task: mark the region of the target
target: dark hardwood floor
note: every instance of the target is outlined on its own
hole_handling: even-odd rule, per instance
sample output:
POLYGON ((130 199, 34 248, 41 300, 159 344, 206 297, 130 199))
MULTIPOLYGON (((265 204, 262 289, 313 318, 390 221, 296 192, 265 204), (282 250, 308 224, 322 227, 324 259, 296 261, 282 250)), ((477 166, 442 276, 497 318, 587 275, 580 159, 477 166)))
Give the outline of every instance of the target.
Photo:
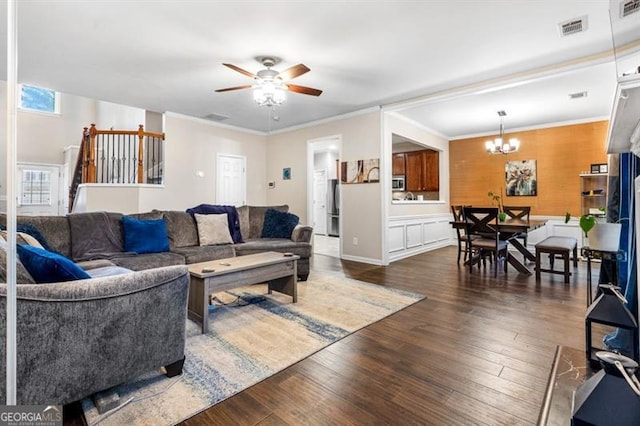
MULTIPOLYGON (((495 279, 491 269, 476 269, 472 272, 456 263, 456 248, 448 247, 402 260, 383 267, 345 261, 322 255, 313 255, 312 272, 337 271, 348 277, 423 294, 426 299, 350 335, 279 373, 183 422, 187 426, 210 425, 364 425, 382 424, 471 425, 535 424, 540 408, 556 345, 561 344, 583 350, 586 295, 586 262, 580 262, 567 286, 560 275, 542 274, 542 280, 537 284, 534 276, 523 276, 510 268, 507 276, 501 271, 495 279)), ((83 425, 84 421, 79 404, 65 406, 65 425, 83 425)), ((597 282, 599 265, 595 265, 593 279, 597 282)))
MULTIPOLYGON (((322 350, 281 372, 182 423, 189 426, 203 425, 396 424, 470 425, 475 424, 535 424, 541 404, 555 349, 558 344, 582 349, 584 344, 584 318, 586 299, 586 264, 582 261, 567 286, 560 275, 543 274, 541 282, 536 283, 535 276, 523 276, 510 268, 507 276, 501 271, 496 279, 491 269, 474 269, 473 273, 456 263, 456 248, 450 247, 415 256, 383 267, 345 261, 322 255, 314 256, 312 273, 325 270, 338 271, 348 277, 423 294, 426 299, 363 329, 322 350)), ((597 266, 594 271, 594 280, 599 275, 597 266)))

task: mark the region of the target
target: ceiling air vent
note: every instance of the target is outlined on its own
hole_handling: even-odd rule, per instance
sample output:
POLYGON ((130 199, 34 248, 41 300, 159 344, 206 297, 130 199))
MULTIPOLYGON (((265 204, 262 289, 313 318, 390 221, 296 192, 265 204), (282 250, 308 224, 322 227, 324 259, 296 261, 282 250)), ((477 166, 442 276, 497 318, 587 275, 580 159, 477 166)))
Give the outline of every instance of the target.
POLYGON ((224 116, 226 115, 212 113, 205 116, 203 118, 208 120, 220 122, 226 120, 230 118, 229 116, 224 116))
POLYGON ((587 15, 581 17, 569 20, 558 24, 561 36, 566 36, 586 31, 587 29, 587 15))
POLYGON ((620 9, 620 14, 621 18, 624 18, 630 15, 639 11, 640 11, 640 0, 629 0, 631 1, 622 2, 620 5, 621 11, 620 9))
POLYGON ((571 93, 568 95, 570 99, 577 99, 587 97, 588 92, 586 91, 581 92, 571 93))

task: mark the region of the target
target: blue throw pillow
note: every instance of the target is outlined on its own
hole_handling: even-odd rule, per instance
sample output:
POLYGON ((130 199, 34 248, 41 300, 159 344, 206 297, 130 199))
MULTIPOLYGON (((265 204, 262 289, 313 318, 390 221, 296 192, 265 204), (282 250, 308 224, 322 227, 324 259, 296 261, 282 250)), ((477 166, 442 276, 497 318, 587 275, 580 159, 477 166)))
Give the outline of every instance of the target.
POLYGON ((91 278, 85 271, 69 259, 59 254, 55 253, 36 247, 25 245, 24 246, 18 245, 17 249, 20 260, 24 266, 34 279, 36 283, 46 283, 61 282, 91 278))
POLYGON ((299 223, 299 217, 293 213, 283 212, 270 208, 266 210, 263 225, 261 236, 263 238, 291 238, 291 235, 294 229, 299 223))
POLYGON ((124 232, 124 250, 130 252, 134 252, 138 254, 168 252, 170 248, 166 224, 165 219, 144 220, 127 216, 123 216, 122 220, 124 232))

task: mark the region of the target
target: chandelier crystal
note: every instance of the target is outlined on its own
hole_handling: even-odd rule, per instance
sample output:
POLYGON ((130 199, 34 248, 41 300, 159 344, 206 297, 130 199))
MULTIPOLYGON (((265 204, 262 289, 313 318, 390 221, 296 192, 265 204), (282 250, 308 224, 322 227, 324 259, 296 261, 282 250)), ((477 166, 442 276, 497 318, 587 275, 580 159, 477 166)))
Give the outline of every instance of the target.
POLYGON ((507 115, 505 111, 498 111, 498 115, 500 116, 500 131, 499 136, 493 140, 487 140, 485 143, 485 147, 486 151, 492 154, 507 154, 518 151, 520 145, 520 141, 515 138, 511 138, 507 141, 504 140, 503 135, 503 117, 507 115))

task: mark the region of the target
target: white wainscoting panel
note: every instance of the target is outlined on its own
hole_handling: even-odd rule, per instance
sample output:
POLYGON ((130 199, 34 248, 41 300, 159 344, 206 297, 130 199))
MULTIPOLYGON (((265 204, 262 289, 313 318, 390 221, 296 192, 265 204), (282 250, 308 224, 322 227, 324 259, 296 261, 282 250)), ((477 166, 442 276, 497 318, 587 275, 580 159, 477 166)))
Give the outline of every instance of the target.
POLYGON ((390 262, 449 245, 456 244, 456 240, 455 232, 449 223, 453 219, 450 214, 406 216, 389 218, 387 225, 387 241, 388 245, 387 250, 390 262))
POLYGON ((404 240, 405 232, 405 227, 402 225, 394 225, 388 227, 388 236, 387 240, 388 244, 388 252, 391 253, 401 251, 405 249, 405 238, 404 240))
POLYGON ((421 246, 422 244, 422 228, 421 223, 409 223, 405 225, 406 233, 406 243, 405 248, 409 249, 421 246))

